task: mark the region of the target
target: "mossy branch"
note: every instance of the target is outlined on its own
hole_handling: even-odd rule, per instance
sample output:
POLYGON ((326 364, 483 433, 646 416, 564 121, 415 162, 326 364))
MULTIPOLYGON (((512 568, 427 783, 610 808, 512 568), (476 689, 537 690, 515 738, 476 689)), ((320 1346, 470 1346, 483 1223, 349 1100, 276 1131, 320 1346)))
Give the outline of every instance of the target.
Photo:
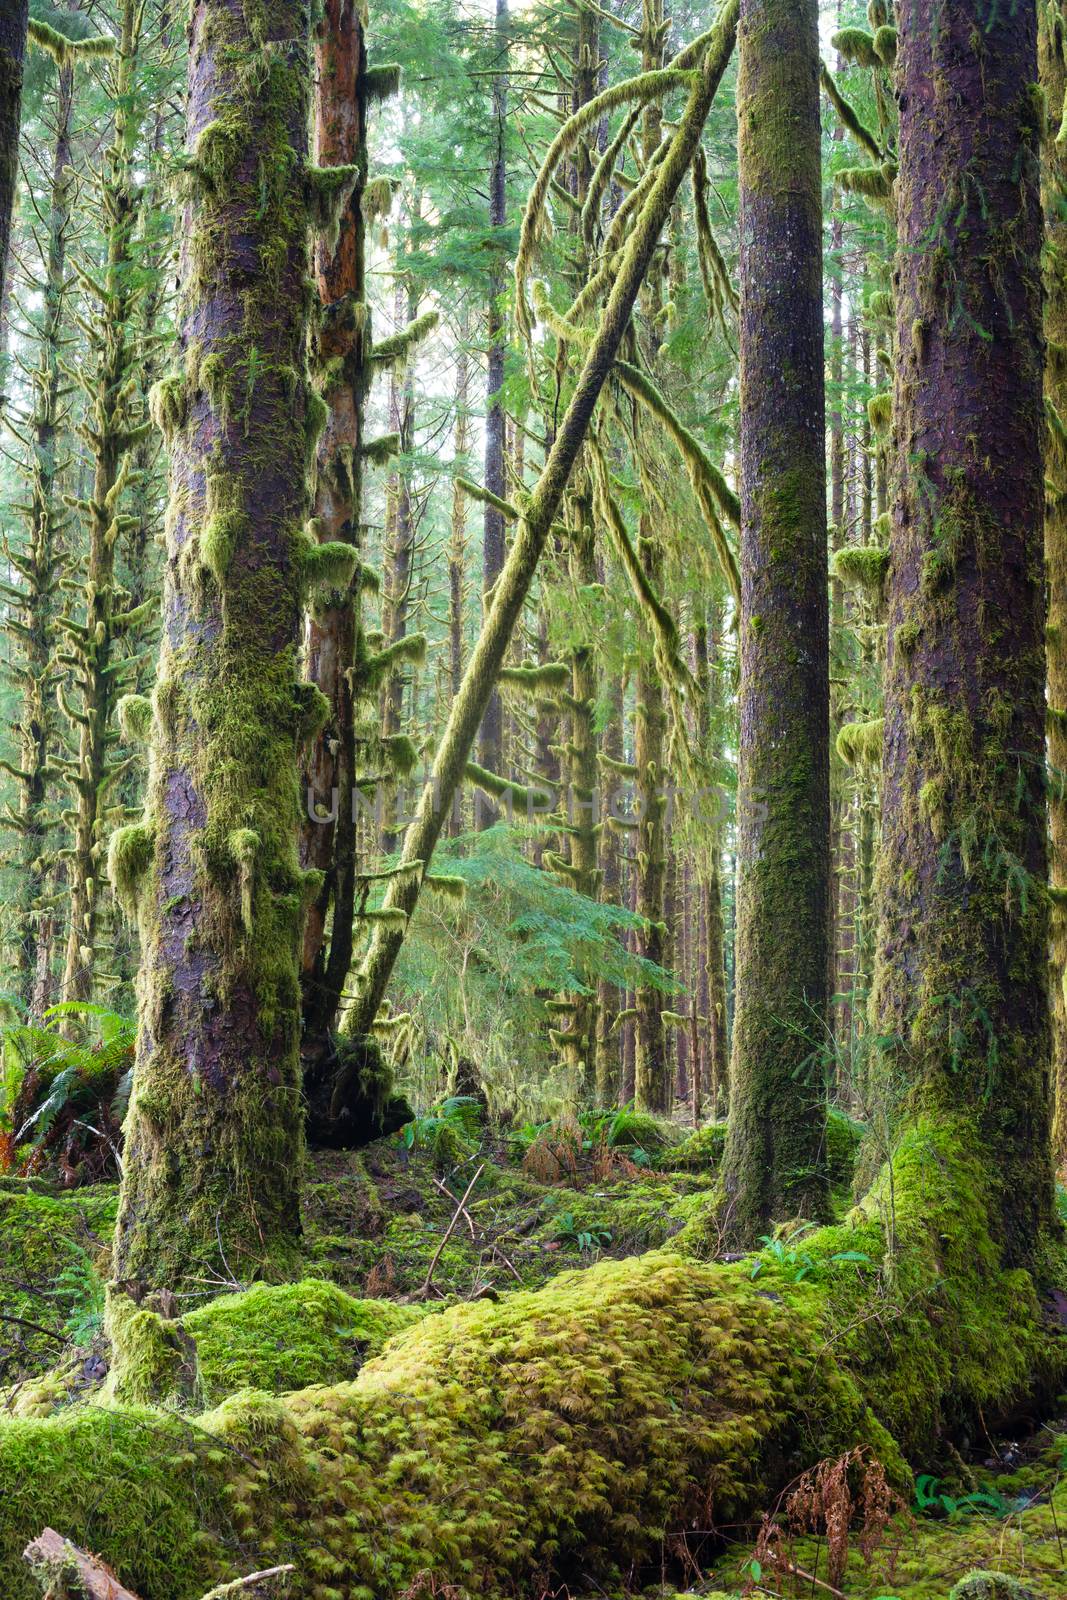
POLYGON ((571 681, 571 668, 566 662, 549 662, 538 665, 506 667, 501 669, 497 680, 499 684, 533 694, 539 694, 546 690, 564 688, 571 681))
POLYGON ((392 366, 405 359, 436 327, 439 321, 439 312, 428 311, 412 321, 401 331, 374 345, 370 359, 379 366, 392 366))
POLYGON ((462 475, 457 475, 454 480, 455 486, 474 499, 495 509, 510 520, 517 520, 521 515, 519 509, 511 502, 497 495, 485 487, 462 475))
POLYGON ((727 541, 719 517, 720 513, 736 526, 740 524, 740 502, 720 471, 711 461, 696 438, 677 416, 650 378, 628 362, 616 361, 615 370, 622 383, 667 429, 681 455, 713 541, 724 576, 735 600, 740 601, 740 575, 735 556, 727 541))
POLYGON ((556 169, 578 140, 585 129, 596 124, 613 110, 625 104, 648 104, 681 88, 693 89, 692 72, 670 67, 637 76, 596 95, 569 118, 553 139, 529 194, 520 230, 520 236, 514 271, 516 291, 516 322, 520 333, 528 341, 532 335, 532 324, 525 289, 544 216, 544 207, 556 169))
POLYGON ((840 89, 834 76, 823 62, 820 67, 820 76, 823 87, 842 124, 874 161, 880 164, 885 159, 885 153, 874 134, 867 126, 840 89))

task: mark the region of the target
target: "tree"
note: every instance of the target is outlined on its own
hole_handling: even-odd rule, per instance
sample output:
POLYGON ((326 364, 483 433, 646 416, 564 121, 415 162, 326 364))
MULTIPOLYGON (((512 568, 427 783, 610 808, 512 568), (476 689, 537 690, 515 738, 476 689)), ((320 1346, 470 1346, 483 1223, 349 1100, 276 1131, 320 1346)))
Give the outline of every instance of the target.
POLYGON ((895 480, 889 582, 880 904, 875 1003, 888 1058, 883 1071, 901 1076, 913 1108, 969 1121, 990 1162, 995 1228, 1008 1264, 1028 1264, 1052 1220, 1045 817, 1041 252, 1038 149, 1042 103, 1033 92, 1037 71, 1035 4, 992 12, 978 0, 917 0, 904 9, 897 61, 901 111, 897 339, 893 437, 895 480))
POLYGON ((140 1033, 115 1254, 116 1276, 171 1287, 210 1267, 248 1277, 290 1275, 298 1258, 301 1127, 299 1080, 299 944, 304 904, 320 883, 297 863, 299 749, 320 729, 329 708, 321 691, 297 679, 297 651, 303 599, 320 575, 357 562, 354 546, 314 544, 305 531, 308 477, 327 409, 308 389, 305 352, 305 286, 310 226, 333 227, 358 175, 354 166, 316 168, 306 159, 310 80, 307 6, 300 0, 280 0, 265 10, 197 0, 192 11, 180 309, 181 367, 156 386, 152 408, 172 447, 163 640, 151 738, 152 776, 145 819, 113 836, 109 871, 117 892, 140 912, 140 1033))
MULTIPOLYGON (((506 327, 503 304, 506 275, 500 244, 494 243, 495 267, 490 280, 486 326, 488 350, 484 472, 486 491, 499 498, 506 495, 505 450, 505 427, 503 392, 505 369, 506 327)), ((510 19, 507 0, 495 0, 495 39, 498 49, 493 68, 493 142, 489 179, 489 229, 501 232, 507 222, 507 123, 509 36, 510 19)), ((498 505, 487 499, 484 506, 483 535, 483 590, 487 597, 498 580, 505 560, 505 521, 498 505)), ((500 694, 493 686, 483 715, 478 744, 478 762, 492 773, 501 773, 503 758, 503 713, 500 694)), ((491 799, 480 791, 474 807, 480 826, 491 826, 498 816, 491 799)))
POLYGON ((818 28, 816 0, 743 0, 739 33, 738 127, 741 224, 741 654, 738 861, 737 1004, 733 1041, 731 1118, 723 1176, 735 1232, 753 1240, 775 1215, 818 1214, 823 1208, 823 1092, 820 1063, 828 978, 829 816, 828 648, 818 28))
POLYGON ((10 246, 12 214, 18 167, 18 147, 21 111, 23 68, 26 50, 29 9, 28 0, 13 0, 0 19, 0 306, 4 303, 7 264, 10 246))
POLYGON ((114 126, 99 193, 105 222, 104 269, 101 277, 76 262, 77 275, 93 307, 88 360, 76 377, 86 396, 87 415, 81 430, 92 460, 92 492, 78 503, 88 526, 83 619, 65 613, 57 620, 67 642, 58 659, 72 670, 77 695, 72 705, 61 688, 58 701, 78 740, 77 758, 62 765, 74 802, 74 837, 67 878, 70 906, 61 996, 66 1003, 91 998, 108 824, 116 813, 114 790, 127 765, 114 759, 115 719, 121 689, 133 666, 130 657, 121 658, 116 647, 155 607, 154 599, 131 609, 115 578, 120 538, 131 526, 124 504, 134 470, 134 449, 151 430, 137 378, 137 348, 133 318, 145 287, 137 282, 135 236, 141 196, 134 169, 142 102, 135 79, 145 14, 141 0, 122 0, 114 73, 114 126))
POLYGON ((1043 202, 1045 221, 1045 328, 1047 347, 1045 374, 1048 435, 1045 546, 1048 598, 1046 637, 1047 668, 1049 791, 1049 877, 1053 895, 1051 914, 1050 973, 1054 1099, 1053 1152, 1058 1166, 1067 1162, 1067 968, 1067 143, 1061 136, 1067 86, 1067 24, 1058 0, 1043 0, 1039 8, 1040 81, 1047 97, 1048 113, 1043 155, 1043 202))

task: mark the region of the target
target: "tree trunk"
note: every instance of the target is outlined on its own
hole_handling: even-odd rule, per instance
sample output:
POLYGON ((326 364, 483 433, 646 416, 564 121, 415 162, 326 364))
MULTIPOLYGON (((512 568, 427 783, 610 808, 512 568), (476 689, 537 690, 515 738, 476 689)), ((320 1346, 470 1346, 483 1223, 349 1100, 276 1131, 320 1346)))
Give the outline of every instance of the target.
POLYGON ((81 431, 90 449, 93 473, 91 494, 81 506, 89 528, 83 623, 67 617, 59 619, 69 641, 69 663, 74 666, 79 705, 61 703, 78 736, 78 756, 66 775, 75 799, 74 840, 68 868, 69 920, 62 990, 63 1001, 88 1001, 92 995, 96 936, 103 899, 101 891, 114 803, 108 803, 125 767, 113 754, 115 709, 130 667, 120 659, 115 645, 141 621, 137 609, 121 611, 115 569, 117 546, 129 524, 123 507, 134 464, 132 452, 152 426, 141 414, 133 375, 138 354, 132 334, 132 318, 144 293, 136 279, 135 231, 141 196, 133 170, 141 115, 135 82, 144 12, 139 0, 123 0, 114 72, 115 128, 105 167, 100 199, 106 223, 106 262, 102 285, 81 277, 95 305, 90 342, 91 359, 81 382, 89 405, 81 431))
MULTIPOLYGON (((328 418, 318 447, 314 511, 320 542, 341 541, 361 550, 364 410, 369 385, 370 333, 365 304, 365 230, 362 211, 367 155, 366 43, 361 8, 354 0, 327 0, 316 44, 315 147, 320 167, 357 166, 353 190, 340 215, 336 243, 324 235, 315 242, 314 267, 322 312, 314 350, 323 372, 331 368, 337 376, 327 387, 328 418)), ((325 1060, 352 957, 356 880, 356 821, 352 801, 357 771, 357 662, 363 660, 360 571, 318 593, 304 623, 306 675, 330 704, 325 724, 309 749, 305 773, 300 854, 302 867, 323 877, 307 911, 302 940, 303 1054, 305 1068, 313 1074, 325 1060)))
MULTIPOLYGON (((494 246, 494 268, 490 280, 487 322, 488 356, 484 481, 486 490, 499 497, 506 497, 505 446, 505 421, 502 395, 505 369, 506 333, 503 299, 506 286, 506 268, 503 243, 494 246)), ((494 142, 489 189, 489 226, 502 231, 507 221, 506 186, 506 153, 509 41, 509 0, 496 0, 495 26, 498 49, 492 90, 494 142)), ((498 509, 486 502, 483 525, 483 594, 490 594, 504 569, 506 548, 504 516, 498 509)), ((503 709, 500 694, 494 684, 489 694, 478 738, 478 763, 493 773, 502 774, 503 709)), ((489 827, 500 815, 490 797, 479 791, 475 798, 475 816, 478 827, 489 827)))
POLYGON ((738 848, 737 1010, 734 1031, 730 1130, 725 1158, 725 1181, 736 1235, 749 1240, 765 1232, 773 1216, 819 1215, 825 1203, 822 1046, 827 997, 829 880, 828 650, 818 18, 816 0, 742 0, 738 100, 741 227, 741 656, 738 848))
POLYGON ((288 1276, 298 1260, 301 1147, 298 954, 306 880, 297 859, 299 745, 317 732, 328 709, 322 695, 296 678, 302 598, 318 567, 314 546, 301 534, 309 503, 306 482, 326 410, 309 396, 305 362, 305 302, 309 223, 328 215, 327 188, 306 162, 310 78, 307 5, 301 0, 277 0, 267 19, 238 0, 195 0, 191 21, 186 141, 191 163, 182 233, 179 322, 183 369, 157 386, 153 407, 171 440, 171 487, 162 651, 155 698, 149 807, 144 824, 122 830, 111 842, 112 879, 128 901, 139 903, 142 940, 139 1043, 115 1251, 114 1276, 172 1288, 211 1271, 242 1279, 288 1276))
POLYGON ((898 68, 901 113, 896 383, 894 401, 895 485, 891 548, 876 999, 880 1033, 896 1042, 882 1071, 908 1086, 912 1103, 936 1115, 970 1115, 989 1158, 995 1213, 991 1218, 1009 1265, 1030 1262, 1053 1215, 1050 1137, 1044 762, 1042 363, 1036 13, 1033 1, 991 12, 977 0, 917 0, 903 9, 898 68))
POLYGON ((19 732, 18 818, 19 874, 15 912, 16 966, 20 996, 30 1001, 39 965, 42 921, 48 920, 47 898, 53 863, 49 858, 49 821, 45 807, 58 753, 55 707, 56 594, 59 580, 59 537, 67 520, 58 496, 61 369, 61 340, 66 298, 66 251, 73 177, 70 143, 74 80, 74 67, 68 63, 58 69, 55 111, 56 140, 54 145, 39 355, 33 390, 27 550, 24 556, 10 557, 24 581, 13 640, 12 672, 22 686, 19 732))
POLYGON ((1067 146, 1056 139, 1062 123, 1067 82, 1067 25, 1058 4, 1044 3, 1039 9, 1040 79, 1048 100, 1048 126, 1044 146, 1045 286, 1046 292, 1044 325, 1047 342, 1045 390, 1050 416, 1045 526, 1048 620, 1046 629, 1049 787, 1049 878, 1053 893, 1050 951, 1050 990, 1052 1029, 1052 1070, 1054 1091, 1053 1154, 1056 1166, 1067 1167, 1067 962, 1067 146))
POLYGON ((8 261, 15 190, 17 179, 23 72, 27 40, 28 0, 9 0, 0 19, 0 304, 5 298, 5 274, 8 261))

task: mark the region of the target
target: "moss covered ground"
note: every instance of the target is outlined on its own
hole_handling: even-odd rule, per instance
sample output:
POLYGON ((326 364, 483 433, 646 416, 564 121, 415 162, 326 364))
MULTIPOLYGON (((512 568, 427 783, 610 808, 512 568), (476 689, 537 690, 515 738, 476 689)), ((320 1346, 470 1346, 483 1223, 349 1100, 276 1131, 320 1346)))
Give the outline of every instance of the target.
MULTIPOLYGON (((17 1270, 0 1274, 0 1313, 51 1313, 66 1347, 20 1349, 0 1407, 0 1592, 17 1600, 34 1594, 19 1552, 46 1522, 105 1557, 144 1600, 196 1600, 213 1583, 282 1559, 297 1564, 289 1593, 300 1600, 383 1600, 429 1593, 465 1597, 757 1592, 749 1566, 761 1519, 784 1485, 815 1462, 864 1443, 909 1505, 919 1482, 938 1514, 902 1518, 895 1570, 853 1555, 839 1589, 850 1600, 941 1600, 972 1569, 1006 1571, 1040 1597, 1063 1593, 1061 1536, 1067 1538, 1062 1440, 1035 1430, 1039 1418, 1067 1411, 1067 1350, 1054 1305, 1026 1274, 1001 1271, 984 1223, 983 1171, 965 1126, 915 1129, 859 1207, 839 1187, 839 1223, 817 1231, 785 1226, 757 1257, 706 1260, 719 1131, 662 1141, 652 1170, 590 1141, 575 1141, 565 1183, 546 1182, 545 1138, 475 1140, 454 1129, 313 1159, 305 1218, 307 1277, 301 1284, 207 1291, 195 1304, 111 1303, 121 1374, 96 1323, 115 1193, 102 1188, 58 1196, 0 1190, 4 1236, 19 1252, 17 1270), (70 1240, 90 1265, 58 1305, 49 1298, 70 1240), (664 1591, 670 1576, 695 1581, 693 1590, 664 1591), (464 1210, 456 1203, 481 1168, 464 1210)), ((761 1571, 761 1592, 810 1595, 813 1584, 785 1570, 761 1571)), ((791 1564, 819 1577, 819 1540, 799 1531, 791 1564)), ((844 1127, 835 1131, 848 1165, 856 1142, 844 1127)))

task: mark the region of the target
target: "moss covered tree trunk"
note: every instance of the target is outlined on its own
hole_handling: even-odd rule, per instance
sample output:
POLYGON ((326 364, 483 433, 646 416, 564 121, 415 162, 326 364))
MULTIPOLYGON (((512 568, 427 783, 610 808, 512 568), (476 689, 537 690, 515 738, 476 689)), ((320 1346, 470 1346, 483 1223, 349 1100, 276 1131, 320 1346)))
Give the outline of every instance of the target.
POLYGON ((737 1010, 734 1030, 730 1132, 724 1161, 732 1224, 740 1238, 755 1238, 775 1215, 818 1214, 823 1204, 824 1095, 819 1059, 827 997, 829 886, 829 721, 818 19, 816 0, 741 0, 738 97, 741 228, 741 660, 738 830, 737 1010))
POLYGON ((0 20, 0 305, 5 300, 5 276, 9 255, 12 215, 17 176, 23 73, 28 29, 28 0, 6 0, 0 20))
POLYGON ((301 1144, 299 943, 307 880, 298 865, 299 748, 320 729, 327 706, 320 692, 296 679, 302 597, 319 567, 318 547, 306 535, 307 482, 326 408, 308 392, 305 355, 309 223, 333 220, 356 174, 313 168, 306 161, 310 74, 307 6, 300 0, 276 0, 258 9, 234 0, 196 0, 192 10, 187 115, 187 196, 182 228, 179 323, 182 369, 156 387, 153 409, 171 439, 171 475, 163 638, 152 729, 150 794, 145 823, 122 830, 111 843, 112 879, 128 901, 139 903, 142 938, 139 1042, 115 1250, 116 1277, 172 1286, 212 1271, 244 1278, 287 1275, 298 1257, 301 1144))
MULTIPOLYGON (((352 0, 327 0, 317 37, 317 70, 314 112, 316 159, 321 168, 356 167, 355 182, 338 219, 336 240, 325 234, 316 241, 314 264, 321 309, 314 345, 329 413, 318 447, 314 504, 316 537, 324 545, 339 541, 361 549, 364 408, 369 384, 369 330, 365 300, 365 230, 361 207, 367 179, 367 53, 361 7, 352 0)), ((326 722, 308 751, 300 852, 303 869, 321 875, 309 904, 302 941, 303 1053, 306 1068, 314 1074, 326 1056, 352 954, 356 879, 356 822, 351 805, 357 770, 357 686, 353 675, 363 656, 360 570, 317 592, 307 614, 304 641, 307 676, 330 704, 326 722)))
POLYGON ((1042 366, 1036 11, 1033 1, 993 11, 978 0, 914 0, 901 14, 898 345, 894 407, 895 484, 892 526, 876 1000, 881 1032, 897 1041, 888 1070, 908 1084, 913 1100, 937 1115, 969 1113, 989 1154, 995 1226, 1008 1263, 1027 1263, 1052 1215, 1044 786, 1045 724, 1043 561, 1042 366))
POLYGON ((47 798, 56 776, 57 736, 55 702, 56 597, 60 574, 58 540, 68 519, 59 500, 62 335, 67 283, 66 255, 73 181, 70 142, 74 92, 74 67, 69 60, 58 68, 55 104, 55 127, 39 352, 33 388, 33 410, 29 425, 32 445, 29 463, 27 544, 24 553, 8 555, 22 581, 20 589, 8 591, 15 613, 8 621, 13 647, 11 670, 20 687, 19 760, 16 775, 18 798, 11 825, 17 832, 19 871, 15 912, 15 961, 20 997, 30 1002, 42 951, 40 933, 49 920, 48 896, 51 874, 47 798))
POLYGON ((1053 1150, 1057 1165, 1067 1166, 1067 997, 1063 988, 1067 973, 1067 140, 1060 140, 1067 83, 1067 25, 1059 0, 1041 0, 1039 11, 1040 80, 1047 96, 1048 119, 1044 149, 1043 194, 1045 221, 1045 331, 1047 340, 1045 391, 1050 410, 1045 529, 1048 616, 1046 629, 1047 669, 1050 848, 1049 877, 1052 890, 1050 969, 1054 1101, 1053 1150))

